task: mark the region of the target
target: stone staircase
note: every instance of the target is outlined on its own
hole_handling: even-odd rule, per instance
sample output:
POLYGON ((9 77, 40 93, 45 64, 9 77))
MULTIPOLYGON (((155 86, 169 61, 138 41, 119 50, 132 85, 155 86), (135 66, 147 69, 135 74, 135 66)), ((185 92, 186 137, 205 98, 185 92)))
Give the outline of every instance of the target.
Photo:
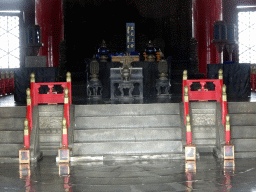
POLYGON ((164 104, 130 104, 108 105, 76 105, 74 111, 75 124, 73 132, 73 144, 71 144, 73 156, 70 160, 127 160, 159 158, 184 159, 184 153, 182 141, 180 111, 180 107, 179 103, 166 103, 164 104))
POLYGON ((18 107, 1 107, 0 110, 0 162, 5 162, 5 161, 9 162, 13 160, 18 161, 19 152, 20 151, 18 150, 23 148, 24 132, 24 121, 26 117, 26 107, 20 106, 18 107))
POLYGON ((58 152, 59 147, 60 149, 61 143, 61 136, 62 124, 63 112, 64 106, 59 104, 57 105, 39 105, 39 113, 39 148, 40 150, 43 154, 43 156, 57 156, 58 152))
POLYGON ((228 105, 228 114, 230 115, 231 133, 231 143, 234 144, 235 148, 235 157, 238 158, 247 158, 256 157, 256 103, 252 102, 229 102, 228 105))
POLYGON ((204 152, 213 152, 213 148, 216 147, 216 138, 217 122, 216 107, 217 103, 215 102, 190 102, 190 114, 191 118, 192 134, 192 143, 196 146, 197 150, 199 153, 204 152))

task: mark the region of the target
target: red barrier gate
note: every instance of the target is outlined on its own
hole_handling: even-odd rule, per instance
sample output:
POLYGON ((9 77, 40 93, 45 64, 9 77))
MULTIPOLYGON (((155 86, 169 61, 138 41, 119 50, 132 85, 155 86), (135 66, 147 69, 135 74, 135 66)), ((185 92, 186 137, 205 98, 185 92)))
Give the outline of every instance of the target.
MULTIPOLYGON (((35 83, 35 76, 33 72, 31 75, 31 81, 30 79, 31 85, 31 91, 28 87, 27 92, 27 117, 29 126, 29 137, 31 134, 31 130, 33 126, 32 117, 33 109, 33 105, 44 104, 52 104, 63 103, 64 105, 64 117, 66 118, 67 122, 67 128, 69 127, 70 123, 70 117, 69 113, 70 105, 72 104, 71 85, 71 75, 68 71, 67 76, 67 82, 59 82, 35 83), (44 86, 48 87, 48 92, 43 94, 39 92, 39 91, 42 86, 44 86), (63 91, 59 93, 55 91, 54 91, 53 87, 57 85, 62 87, 63 91)), ((65 143, 67 148, 67 140, 65 143)))
POLYGON ((225 125, 227 112, 227 102, 226 87, 223 83, 223 72, 220 68, 219 73, 219 79, 209 79, 191 80, 187 80, 187 73, 186 69, 183 73, 183 85, 182 89, 183 93, 182 96, 184 104, 184 122, 186 126, 186 118, 189 113, 189 101, 205 101, 214 100, 218 102, 221 102, 222 112, 222 122, 225 127, 225 125), (193 84, 194 86, 193 91, 192 88, 193 84))

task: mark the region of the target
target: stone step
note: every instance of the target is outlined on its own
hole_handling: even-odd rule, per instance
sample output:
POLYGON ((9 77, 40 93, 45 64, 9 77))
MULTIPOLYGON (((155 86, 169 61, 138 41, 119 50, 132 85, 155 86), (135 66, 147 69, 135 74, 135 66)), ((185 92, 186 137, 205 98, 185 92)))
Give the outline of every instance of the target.
POLYGON ((64 106, 63 104, 60 104, 56 105, 40 105, 39 108, 39 116, 42 117, 63 117, 64 106))
POLYGON ((234 139, 256 139, 256 125, 254 126, 232 126, 231 129, 231 138, 234 139))
POLYGON ((230 116, 230 120, 231 128, 232 130, 232 126, 236 126, 234 125, 241 126, 252 126, 256 125, 256 114, 231 114, 230 116))
POLYGON ((28 107, 24 106, 16 106, 14 107, 1 107, 0 110, 0 117, 3 118, 16 118, 14 117, 19 118, 25 118, 26 116, 26 108, 28 107))
POLYGON ((213 149, 217 146, 215 145, 209 145, 203 144, 205 145, 196 145, 196 151, 199 153, 213 153, 213 149))
POLYGON ((12 144, 22 144, 24 140, 24 132, 22 131, 0 131, 0 142, 1 144, 5 143, 12 144))
POLYGON ((216 137, 216 127, 211 126, 209 127, 206 126, 202 127, 192 127, 192 135, 193 139, 204 139, 202 138, 209 139, 215 139, 216 137))
POLYGON ((192 110, 197 109, 207 110, 208 109, 216 109, 216 102, 207 102, 204 101, 200 102, 190 102, 190 106, 192 110))
POLYGON ((59 142, 60 144, 61 140, 61 135, 59 134, 45 134, 43 135, 39 135, 39 139, 40 143, 48 143, 46 142, 51 143, 59 142))
POLYGON ((95 155, 103 154, 114 155, 133 155, 140 154, 163 153, 163 154, 168 153, 181 153, 183 148, 182 145, 182 141, 158 141, 136 142, 128 142, 122 141, 124 142, 110 142, 88 143, 75 143, 74 142, 72 151, 74 156, 95 155))
POLYGON ((256 152, 256 139, 232 139, 231 142, 235 147, 235 152, 256 152))
POLYGON ((75 130, 74 133, 74 141, 75 143, 84 142, 96 142, 123 141, 144 141, 175 140, 181 140, 181 128, 177 128, 176 126, 175 128, 169 127, 171 128, 145 128, 123 129, 104 129, 82 130, 75 130))
POLYGON ((25 117, 21 117, 15 118, 11 117, 7 118, 2 118, 1 116, 0 121, 0 131, 23 131, 24 129, 24 123, 25 117))
POLYGON ((63 116, 55 117, 57 116, 45 117, 41 117, 40 115, 39 120, 39 125, 40 129, 55 128, 55 129, 62 128, 62 122, 63 116))
POLYGON ((179 103, 166 103, 162 104, 158 103, 153 103, 155 104, 129 104, 107 105, 76 105, 75 108, 75 117, 96 116, 136 116, 157 115, 164 115, 169 114, 167 115, 176 114, 180 114, 180 110, 179 103))
POLYGON ((250 114, 256 113, 256 103, 254 102, 228 102, 228 113, 231 114, 248 114, 252 113, 250 114))
POLYGON ((88 117, 76 117, 75 122, 75 129, 83 129, 102 128, 128 128, 141 127, 147 128, 154 127, 176 127, 180 126, 180 115, 149 115, 147 116, 120 116, 88 117))
POLYGON ((19 144, 0 144, 0 157, 16 157, 16 159, 19 155, 19 150, 23 148, 23 143, 19 144))

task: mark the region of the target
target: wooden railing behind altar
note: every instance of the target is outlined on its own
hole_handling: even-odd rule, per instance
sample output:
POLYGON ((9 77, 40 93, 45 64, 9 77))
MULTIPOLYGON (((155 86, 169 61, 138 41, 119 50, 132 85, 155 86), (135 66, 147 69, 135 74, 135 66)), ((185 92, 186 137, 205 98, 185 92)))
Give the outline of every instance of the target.
POLYGON ((0 95, 5 96, 3 95, 13 94, 14 92, 14 73, 12 70, 11 72, 5 71, 1 71, 0 82, 0 95))

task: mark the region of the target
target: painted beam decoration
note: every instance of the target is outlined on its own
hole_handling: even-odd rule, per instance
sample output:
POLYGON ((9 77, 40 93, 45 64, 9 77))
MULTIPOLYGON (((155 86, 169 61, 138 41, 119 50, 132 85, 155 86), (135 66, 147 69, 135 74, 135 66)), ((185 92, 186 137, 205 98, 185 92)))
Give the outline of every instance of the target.
POLYGON ((133 51, 135 51, 135 23, 126 23, 126 51, 129 53, 133 51))

